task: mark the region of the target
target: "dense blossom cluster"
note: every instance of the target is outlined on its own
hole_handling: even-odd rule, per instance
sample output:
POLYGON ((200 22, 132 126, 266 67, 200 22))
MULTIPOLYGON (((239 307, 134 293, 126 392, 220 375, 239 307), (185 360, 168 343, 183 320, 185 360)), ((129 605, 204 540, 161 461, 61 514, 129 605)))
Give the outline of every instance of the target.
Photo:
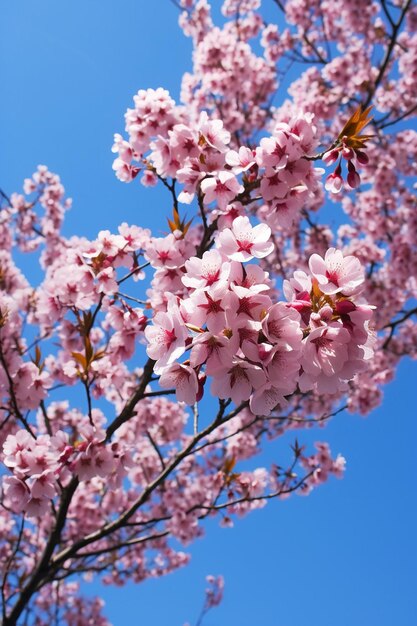
MULTIPOLYGON (((417 357, 417 220, 416 216, 417 132, 404 125, 416 112, 416 7, 409 2, 384 3, 349 0, 336 10, 333 2, 290 0, 275 3, 286 23, 267 23, 259 0, 226 0, 222 5, 223 25, 214 25, 208 0, 180 0, 180 25, 193 44, 193 69, 183 79, 179 105, 164 88, 139 90, 125 116, 126 137, 115 134, 113 168, 120 181, 165 186, 168 196, 168 235, 155 237, 148 229, 122 222, 116 234, 102 229, 94 240, 60 233, 65 212, 70 206, 59 178, 42 165, 23 185, 23 194, 0 191, 0 459, 3 466, 0 497, 0 574, 5 626, 23 623, 33 609, 37 626, 46 626, 59 618, 70 626, 107 625, 100 600, 82 598, 77 582, 63 580, 72 575, 99 573, 109 585, 161 576, 187 563, 190 557, 180 548, 203 534, 205 517, 217 515, 224 527, 274 498, 307 493, 333 476, 342 477, 346 460, 321 441, 312 449, 298 441, 302 430, 326 422, 344 408, 365 414, 382 402, 381 386, 391 380, 402 356, 417 357), (267 440, 290 440, 290 455, 267 467, 252 460, 267 440), (16 264, 16 251, 37 253, 44 277, 34 288, 16 264), (278 86, 290 63, 301 69, 284 99, 278 86), (200 217, 187 221, 184 204, 200 217)), ((203 613, 221 601, 224 579, 210 577, 203 613)))
POLYGON ((176 107, 167 92, 150 90, 140 91, 135 100, 135 122, 132 124, 133 112, 128 110, 126 128, 129 135, 129 143, 116 134, 113 148, 119 155, 112 164, 118 177, 129 183, 139 171, 138 165, 131 165, 136 161, 146 168, 142 181, 146 186, 155 183, 157 179, 175 178, 183 187, 178 197, 179 202, 191 203, 196 194, 203 199, 204 207, 210 207, 216 202, 216 210, 222 214, 234 211, 238 215, 257 193, 265 201, 259 212, 273 229, 290 225, 298 218, 301 207, 319 191, 318 178, 323 170, 313 167, 305 157, 312 153, 317 143, 315 126, 308 114, 275 125, 271 136, 262 138, 256 150, 241 145, 238 150, 230 149, 236 144, 228 127, 224 127, 222 120, 208 118, 207 112, 203 111, 197 120, 188 119, 186 123, 174 123, 175 119, 186 119, 182 107, 176 107), (143 145, 150 132, 154 140, 143 145), (148 113, 143 113, 146 101, 148 113))
POLYGON ((331 247, 323 258, 316 254, 311 257, 309 265, 310 273, 299 271, 283 285, 289 303, 275 302, 271 299, 268 275, 257 265, 244 263, 253 259, 267 257, 273 250, 269 227, 263 224, 252 227, 247 217, 240 216, 234 219, 232 226, 221 231, 216 240, 216 248, 186 262, 182 281, 189 293, 180 298, 170 297, 166 311, 157 312, 152 325, 145 329, 148 355, 156 361, 154 371, 160 375, 159 384, 165 388, 174 388, 178 400, 191 405, 202 397, 206 374, 212 377, 211 394, 222 399, 231 398, 236 405, 249 400, 253 414, 267 415, 278 406, 287 406, 285 396, 293 394, 298 384, 302 392, 314 388, 320 393, 332 393, 347 389, 346 382, 362 369, 373 351, 368 324, 372 309, 358 298, 364 282, 363 268, 357 259, 331 247), (188 357, 183 363, 177 361, 184 355, 188 357))

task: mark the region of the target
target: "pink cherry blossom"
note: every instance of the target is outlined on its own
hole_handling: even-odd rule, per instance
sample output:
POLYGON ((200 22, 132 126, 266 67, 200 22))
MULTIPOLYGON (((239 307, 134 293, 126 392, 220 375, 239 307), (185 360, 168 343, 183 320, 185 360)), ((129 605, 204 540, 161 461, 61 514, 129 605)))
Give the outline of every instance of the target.
POLYGON ((257 156, 258 164, 264 166, 278 169, 282 169, 286 166, 288 159, 287 145, 288 141, 286 134, 280 130, 274 137, 265 138, 261 139, 260 145, 257 149, 257 156))
POLYGON ((175 363, 166 367, 160 377, 159 382, 160 386, 164 388, 174 388, 176 392, 176 397, 178 401, 182 401, 192 406, 196 401, 198 389, 198 382, 196 374, 193 368, 184 364, 179 364, 175 363))
POLYGON ((199 133, 207 144, 211 147, 221 152, 225 152, 230 141, 230 132, 223 128, 223 121, 219 119, 210 120, 207 113, 204 110, 200 115, 198 126, 199 133))
POLYGON ((146 250, 146 256, 152 265, 157 268, 162 267, 170 269, 173 269, 182 265, 185 260, 182 255, 178 241, 173 234, 169 234, 166 238, 153 238, 146 250))
POLYGON ((220 171, 216 177, 210 177, 206 178, 201 181, 201 190, 204 195, 204 204, 210 204, 215 201, 221 209, 225 209, 227 205, 235 199, 237 195, 243 191, 243 186, 239 184, 238 180, 233 173, 225 171, 220 171))
POLYGON ((171 312, 158 312, 153 321, 153 325, 145 327, 145 335, 148 342, 147 352, 150 357, 158 362, 155 367, 156 373, 164 367, 172 363, 184 353, 188 334, 187 330, 178 312, 174 310, 171 312))
POLYGON ((271 235, 271 229, 265 224, 259 224, 252 228, 248 217, 240 216, 233 220, 232 229, 226 229, 221 232, 218 237, 218 247, 221 253, 227 256, 229 259, 242 262, 250 260, 255 257, 258 258, 263 258, 269 255, 274 248, 274 244, 269 240, 271 235))
POLYGON ((30 497, 30 490, 22 480, 14 476, 7 476, 3 478, 4 494, 12 509, 17 512, 24 511, 27 507, 30 497))
POLYGON ((225 297, 229 295, 224 284, 217 283, 209 290, 202 290, 194 292, 191 297, 191 304, 194 308, 196 325, 199 326, 206 324, 209 331, 215 333, 221 333, 226 326, 226 311, 229 305, 229 300, 225 297))
POLYGON ((226 163, 232 167, 235 174, 238 174, 242 172, 245 172, 255 164, 255 156, 254 151, 244 146, 240 146, 239 151, 230 150, 226 155, 226 163))
POLYGON ((204 253, 201 259, 197 257, 193 257, 185 263, 186 272, 181 281, 188 287, 193 287, 195 290, 201 288, 206 290, 218 282, 223 282, 228 279, 230 268, 230 263, 226 262, 218 250, 212 250, 204 253))
POLYGON ((213 376, 213 381, 211 386, 211 390, 213 394, 221 398, 231 398, 236 405, 241 402, 249 399, 254 388, 258 388, 265 382, 266 378, 264 373, 260 367, 245 362, 240 360, 235 360, 230 368, 218 370, 213 376))
POLYGON ((305 344, 303 352, 302 365, 305 372, 302 382, 304 387, 308 384, 308 380, 319 383, 320 390, 328 392, 333 386, 338 385, 345 380, 350 378, 350 373, 348 368, 345 375, 344 371, 349 362, 349 343, 351 339, 349 332, 339 325, 334 325, 317 328, 310 333, 305 344))
POLYGON ((229 339, 223 335, 217 335, 207 332, 198 335, 193 340, 190 356, 190 362, 192 367, 196 367, 204 363, 206 364, 206 371, 209 375, 217 371, 223 367, 232 364, 233 357, 236 351, 236 341, 229 339))
POLYGON ((262 328, 265 335, 274 345, 287 346, 295 350, 301 348, 302 331, 299 322, 300 318, 298 313, 293 309, 290 308, 283 303, 277 303, 269 309, 267 314, 263 319, 262 324, 262 328))
POLYGON ((364 281, 364 276, 363 269, 358 259, 350 255, 344 256, 342 252, 331 247, 326 253, 324 259, 317 254, 312 255, 309 262, 310 271, 317 280, 320 288, 323 292, 330 295, 340 292, 346 295, 351 295, 359 290, 364 281))
POLYGON ((263 385, 258 388, 252 396, 250 402, 250 410, 256 415, 269 415, 273 409, 274 409, 278 406, 282 407, 287 404, 282 392, 274 386, 272 382, 266 381, 263 385))

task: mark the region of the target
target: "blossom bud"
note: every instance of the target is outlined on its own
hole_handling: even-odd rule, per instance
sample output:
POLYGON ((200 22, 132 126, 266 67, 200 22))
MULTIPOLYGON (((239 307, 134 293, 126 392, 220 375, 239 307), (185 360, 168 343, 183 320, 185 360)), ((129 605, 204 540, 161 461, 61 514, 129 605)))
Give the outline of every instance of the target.
POLYGON ((360 177, 355 168, 352 162, 350 161, 348 165, 348 170, 347 183, 350 188, 354 189, 360 186, 360 177))

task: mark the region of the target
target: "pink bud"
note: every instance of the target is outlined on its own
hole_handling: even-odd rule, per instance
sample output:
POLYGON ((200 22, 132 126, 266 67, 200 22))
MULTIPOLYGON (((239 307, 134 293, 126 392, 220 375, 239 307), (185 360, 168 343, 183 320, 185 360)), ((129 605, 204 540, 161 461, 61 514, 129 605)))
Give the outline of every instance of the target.
POLYGON ((204 385, 206 381, 207 377, 205 373, 200 373, 199 377, 198 378, 198 389, 196 397, 196 402, 198 402, 203 398, 204 392, 204 385))
POLYGON ((347 183, 350 188, 354 189, 360 186, 360 177, 355 168, 352 162, 350 161, 348 165, 348 170, 347 183))
POLYGON ((356 157, 359 164, 363 165, 367 165, 369 162, 369 158, 367 154, 366 153, 359 150, 356 150, 356 157))
POLYGON ((342 155, 344 159, 350 160, 354 157, 355 153, 354 152, 350 147, 344 146, 342 150, 342 155))
POLYGON ((328 165, 330 165, 334 163, 337 159, 339 155, 339 150, 333 149, 325 154, 323 157, 323 161, 328 165))
POLYGON ((342 300, 337 302, 336 306, 336 310, 340 315, 347 314, 351 313, 352 311, 356 310, 356 305, 352 302, 348 300, 342 300))
POLYGON ((341 174, 341 168, 340 163, 333 173, 329 175, 326 179, 325 184, 325 189, 333 193, 339 193, 342 187, 343 181, 341 174))

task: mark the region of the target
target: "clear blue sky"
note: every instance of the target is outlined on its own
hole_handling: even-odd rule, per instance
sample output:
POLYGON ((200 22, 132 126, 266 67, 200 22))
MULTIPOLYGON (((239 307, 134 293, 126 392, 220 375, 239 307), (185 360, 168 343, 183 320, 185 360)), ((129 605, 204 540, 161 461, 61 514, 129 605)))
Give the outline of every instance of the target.
MULTIPOLYGON (((386 389, 384 406, 365 419, 348 414, 340 415, 323 431, 309 433, 308 440, 328 439, 334 452, 340 452, 349 460, 344 480, 333 480, 307 498, 294 497, 286 502, 274 502, 237 523, 233 530, 220 529, 216 523, 208 524, 206 537, 191 547, 192 565, 163 579, 118 589, 103 588, 107 614, 116 626, 181 626, 186 620, 194 624, 203 598, 206 573, 223 574, 227 582, 224 604, 207 616, 205 626, 413 626, 417 625, 417 522, 415 453, 417 437, 416 363, 404 361, 394 382, 386 389)), ((113 133, 124 131, 123 115, 137 89, 164 86, 177 98, 182 73, 191 68, 190 43, 177 28, 177 11, 169 0, 60 0, 0 0, 0 65, 1 87, 0 110, 0 184, 7 192, 18 191, 24 178, 30 175, 41 162, 60 175, 74 205, 66 220, 65 234, 83 234, 93 238, 101 228, 115 229, 122 220, 153 228, 156 234, 163 231, 170 201, 163 191, 146 190, 139 184, 124 185, 116 180, 111 169, 113 133)), ((271 444, 265 463, 277 458, 279 447, 271 444)))

